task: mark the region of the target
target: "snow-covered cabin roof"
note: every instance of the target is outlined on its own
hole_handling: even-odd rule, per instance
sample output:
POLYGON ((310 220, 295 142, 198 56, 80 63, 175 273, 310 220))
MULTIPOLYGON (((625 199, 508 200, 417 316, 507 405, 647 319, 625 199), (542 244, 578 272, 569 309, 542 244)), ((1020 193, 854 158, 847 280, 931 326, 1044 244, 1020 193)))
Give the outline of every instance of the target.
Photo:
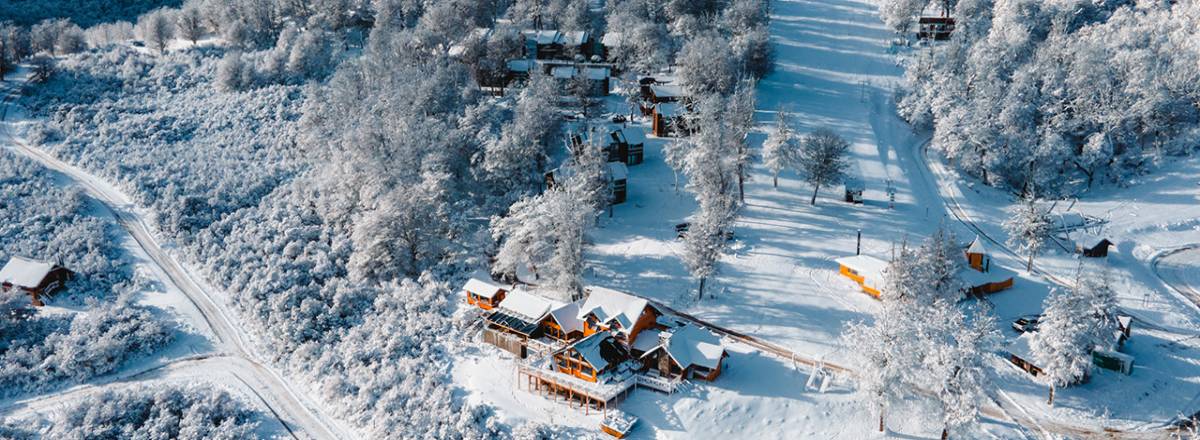
POLYGON ((589 35, 587 31, 572 31, 570 32, 562 33, 560 39, 561 42, 567 45, 576 46, 580 46, 587 42, 589 35))
POLYGON ((614 181, 619 180, 626 180, 628 176, 628 172, 627 167, 624 163, 616 162, 609 162, 607 163, 609 174, 614 181))
POLYGON ((684 114, 684 107, 677 103, 661 103, 656 105, 656 112, 661 115, 667 117, 672 117, 679 116, 684 114))
POLYGON ((1032 354, 1031 345, 1032 338, 1035 333, 1031 332, 1027 332, 1020 335, 1008 346, 1007 351, 1011 354, 1031 364, 1035 362, 1032 354))
POLYGON ((620 362, 623 355, 622 349, 609 333, 605 332, 598 332, 582 339, 571 346, 598 372, 604 369, 612 363, 620 362))
POLYGON ((34 288, 40 285, 45 278, 56 266, 52 263, 16 256, 12 256, 0 271, 0 282, 12 284, 12 285, 25 288, 34 288))
POLYGON ((606 32, 601 38, 601 44, 608 47, 618 47, 622 45, 623 41, 623 34, 620 32, 606 32))
POLYGON ((500 304, 500 308, 518 315, 531 321, 541 321, 552 310, 563 305, 562 303, 545 298, 528 292, 523 290, 515 290, 508 293, 500 304))
POLYGON ((645 131, 642 127, 636 126, 631 126, 623 129, 622 130, 627 142, 631 145, 644 144, 646 139, 645 131))
POLYGON ((1011 270, 998 265, 992 265, 987 272, 981 272, 965 266, 959 269, 959 274, 964 283, 973 288, 983 286, 989 284, 1003 282, 1014 278, 1016 274, 1011 270))
POLYGON ((531 71, 534 65, 535 64, 533 60, 521 59, 514 60, 509 60, 507 63, 509 70, 513 72, 522 72, 526 73, 531 71))
POLYGON ((837 258, 835 262, 852 270, 864 278, 864 283, 872 287, 877 289, 883 286, 884 277, 883 274, 888 265, 886 261, 867 255, 857 255, 845 257, 837 258))
POLYGON ((662 331, 653 328, 649 328, 640 332, 637 338, 632 345, 632 349, 646 353, 651 351, 661 345, 661 339, 662 331))
POLYGON ((504 289, 489 282, 473 278, 464 285, 463 290, 476 296, 491 299, 493 298, 504 289))
POLYGON ((551 77, 558 79, 569 79, 574 77, 576 71, 574 67, 570 66, 556 66, 551 69, 551 77))
POLYGON ((583 321, 578 318, 578 313, 581 302, 577 301, 576 302, 568 303, 553 309, 550 313, 551 318, 561 327, 564 332, 569 333, 573 331, 583 331, 583 321))
POLYGON ((975 238, 972 242, 967 249, 967 253, 978 254, 982 254, 986 255, 988 253, 980 237, 977 234, 975 238))
MULTIPOLYGON (((710 369, 715 369, 725 354, 725 350, 718 337, 707 330, 691 325, 686 325, 665 333, 665 340, 658 346, 665 349, 668 355, 683 369, 693 365, 701 366, 710 369)), ((647 353, 655 348, 651 348, 647 353)))
POLYGON ((546 45, 558 43, 563 43, 563 38, 561 33, 556 30, 525 30, 521 32, 526 38, 533 41, 538 45, 546 45))
POLYGON ((650 88, 655 97, 662 98, 679 98, 684 96, 683 90, 680 86, 671 84, 661 84, 657 85, 651 85, 650 88))
POLYGON ((587 79, 592 80, 602 80, 607 78, 611 76, 610 69, 606 67, 587 67, 582 70, 587 79))
POLYGON ((580 309, 577 317, 582 320, 589 314, 594 314, 601 323, 608 323, 614 321, 619 323, 621 332, 627 334, 649 304, 648 300, 614 290, 601 287, 590 286, 585 289, 589 294, 580 309))

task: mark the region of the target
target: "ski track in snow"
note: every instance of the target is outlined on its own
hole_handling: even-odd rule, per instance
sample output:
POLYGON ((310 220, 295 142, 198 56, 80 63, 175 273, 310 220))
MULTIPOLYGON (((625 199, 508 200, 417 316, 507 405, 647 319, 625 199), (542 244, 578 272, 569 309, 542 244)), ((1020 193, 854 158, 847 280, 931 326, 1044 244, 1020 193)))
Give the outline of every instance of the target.
MULTIPOLYGON (((200 360, 202 368, 192 366, 198 361, 191 358, 183 358, 143 371, 123 375, 119 373, 97 384, 77 386, 55 394, 25 398, 0 409, 0 414, 37 411, 41 402, 61 402, 82 397, 101 388, 116 386, 149 375, 162 374, 168 379, 199 368, 200 374, 188 376, 193 381, 198 377, 210 380, 222 375, 227 376, 218 383, 241 383, 278 419, 294 438, 297 434, 316 439, 340 439, 353 438, 352 431, 324 413, 323 409, 303 392, 297 390, 277 372, 260 361, 260 357, 249 342, 251 336, 239 326, 234 314, 209 292, 216 291, 198 274, 188 269, 166 252, 131 199, 113 185, 100 178, 30 146, 16 136, 6 121, 0 131, 6 141, 5 147, 66 176, 102 205, 147 254, 149 259, 166 278, 161 281, 174 287, 170 290, 182 293, 203 319, 204 323, 191 323, 199 328, 206 326, 224 351, 200 360)), ((0 121, 5 121, 19 88, 10 80, 3 84, 5 97, 0 114, 0 121)))

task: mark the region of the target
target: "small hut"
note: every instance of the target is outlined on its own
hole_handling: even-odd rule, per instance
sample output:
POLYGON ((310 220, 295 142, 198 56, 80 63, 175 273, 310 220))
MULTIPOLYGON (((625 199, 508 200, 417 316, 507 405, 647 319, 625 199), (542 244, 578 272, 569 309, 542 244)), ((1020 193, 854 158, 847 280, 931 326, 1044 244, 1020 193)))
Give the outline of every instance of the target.
POLYGON ((608 165, 611 193, 610 203, 614 205, 624 203, 627 198, 627 192, 628 170, 624 163, 618 162, 609 162, 608 165))
POLYGON ((52 295, 63 288, 65 282, 73 277, 73 272, 56 264, 17 256, 13 256, 0 270, 0 288, 6 293, 14 291, 20 291, 30 296, 32 305, 40 307, 45 305, 42 300, 43 296, 52 295))
POLYGON ((1109 247, 1115 246, 1112 242, 1106 238, 1089 234, 1083 233, 1076 240, 1076 252, 1085 257, 1092 258, 1102 258, 1107 257, 1109 247))
POLYGON ((467 303, 478 307, 483 310, 491 310, 499 305, 505 296, 506 290, 489 282, 473 278, 464 285, 463 290, 467 303))
POLYGON ((965 253, 969 266, 979 272, 988 272, 990 269, 991 257, 978 234, 967 248, 965 253))
POLYGON ((918 21, 918 30, 917 37, 921 40, 944 41, 949 40, 955 28, 955 19, 951 17, 920 17, 918 21))

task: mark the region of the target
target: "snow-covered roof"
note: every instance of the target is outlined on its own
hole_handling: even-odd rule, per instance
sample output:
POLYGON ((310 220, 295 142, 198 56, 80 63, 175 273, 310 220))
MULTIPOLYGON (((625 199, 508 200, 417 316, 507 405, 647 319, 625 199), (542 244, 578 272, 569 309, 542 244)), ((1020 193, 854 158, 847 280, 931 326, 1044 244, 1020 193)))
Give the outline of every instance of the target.
POLYGON ((507 61, 508 68, 510 71, 517 72, 530 72, 535 63, 531 60, 521 59, 514 60, 507 61))
POLYGON ((584 71, 584 75, 590 80, 602 80, 610 76, 610 69, 606 67, 587 67, 583 69, 584 71))
POLYGON ((569 79, 575 76, 575 68, 570 66, 558 66, 551 69, 551 76, 558 79, 569 79))
POLYGON ((656 112, 661 115, 667 117, 681 116, 684 112, 684 107, 677 103, 661 103, 656 105, 656 112))
POLYGON ((582 339, 575 343, 572 347, 598 372, 605 369, 610 363, 609 359, 614 357, 611 352, 607 358, 604 354, 604 350, 615 350, 615 342, 609 342, 607 349, 605 346, 605 341, 611 341, 611 335, 606 332, 598 332, 582 339))
POLYGON ((643 330, 639 333, 637 338, 632 345, 632 349, 646 353, 647 353, 658 347, 661 343, 660 337, 662 333, 660 330, 651 328, 643 330))
POLYGON ((613 180, 626 180, 628 176, 628 171, 626 166, 624 163, 616 162, 609 162, 607 163, 610 175, 613 180))
POLYGON ((504 289, 489 282, 473 278, 464 285, 463 289, 464 291, 480 297, 491 299, 504 289))
POLYGON ((557 30, 526 30, 521 32, 526 38, 533 41, 538 45, 546 45, 563 42, 563 37, 557 30))
POLYGON ((631 145, 644 144, 646 139, 645 131, 642 127, 636 126, 631 126, 623 129, 622 130, 627 142, 631 145))
POLYGON ((545 298, 522 290, 515 290, 508 293, 500 304, 500 308, 526 318, 531 321, 539 321, 545 317, 550 311, 558 307, 562 306, 562 303, 545 298))
POLYGON ((870 286, 877 289, 882 287, 884 279, 883 273, 889 264, 885 261, 868 255, 856 255, 834 259, 838 264, 849 268, 864 278, 864 282, 870 286))
POLYGON ((602 287, 590 286, 585 289, 588 293, 588 297, 580 308, 577 318, 584 319, 589 314, 594 314, 601 323, 616 321, 620 324, 620 332, 627 334, 649 303, 646 299, 602 287))
POLYGON ((1010 343, 1007 350, 1012 355, 1014 355, 1023 360, 1031 364, 1035 362, 1032 355, 1031 344, 1032 339, 1036 333, 1030 332, 1022 334, 1010 343))
POLYGON ((20 287, 29 288, 34 288, 40 285, 45 278, 56 266, 52 263, 35 260, 17 256, 12 256, 0 271, 0 282, 7 283, 20 287))
POLYGON ((570 32, 562 33, 560 40, 565 44, 575 46, 583 45, 588 40, 588 33, 585 31, 572 31, 570 32))
POLYGON ((968 267, 961 267, 959 274, 964 283, 971 287, 979 287, 988 284, 1006 281, 1014 278, 1016 274, 1012 271, 999 265, 991 265, 988 272, 981 272, 968 267))
POLYGON ((988 253, 980 237, 977 234, 975 238, 969 246, 967 250, 968 253, 977 254, 982 254, 986 255, 988 253))
POLYGON ((561 327, 564 332, 569 333, 573 331, 583 331, 583 321, 578 318, 578 311, 581 303, 577 301, 554 308, 550 313, 551 318, 561 327))
POLYGON ((623 41, 623 37, 622 33, 618 32, 606 32, 601 38, 601 42, 604 46, 611 47, 617 47, 621 45, 623 41))
POLYGON ((655 97, 666 98, 672 97, 677 98, 684 96, 683 90, 680 86, 671 84, 662 84, 658 85, 651 85, 650 88, 655 97))
MULTIPOLYGON (((665 341, 658 345, 665 349, 669 356, 683 369, 693 365, 701 366, 710 369, 716 369, 725 353, 725 350, 718 337, 707 330, 691 325, 686 325, 665 333, 665 341)), ((646 350, 647 353, 657 347, 646 350)), ((643 339, 639 334, 639 341, 643 339)))

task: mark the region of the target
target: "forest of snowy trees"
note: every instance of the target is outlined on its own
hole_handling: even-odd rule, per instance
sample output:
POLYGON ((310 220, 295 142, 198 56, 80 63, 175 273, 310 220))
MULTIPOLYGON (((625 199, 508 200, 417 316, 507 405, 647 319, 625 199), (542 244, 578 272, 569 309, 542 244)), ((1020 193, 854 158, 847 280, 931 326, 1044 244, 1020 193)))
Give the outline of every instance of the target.
POLYGON ((13 439, 87 439, 110 438, 214 440, 228 440, 261 438, 258 432, 260 414, 248 409, 246 403, 238 400, 226 391, 206 386, 194 386, 182 387, 169 385, 154 387, 138 387, 117 391, 105 391, 36 420, 18 425, 11 423, 0 424, 0 438, 13 439))
MULTIPOLYGON (((949 41, 914 48, 904 61, 909 87, 898 102, 901 114, 916 126, 933 130, 932 148, 948 157, 957 167, 989 184, 1019 192, 1031 190, 1041 195, 1059 196, 1076 193, 1099 183, 1123 183, 1177 156, 1192 154, 1200 143, 1200 27, 1197 22, 1198 2, 1060 0, 959 0, 950 2, 958 26, 949 41)), ((916 0, 882 0, 881 13, 894 30, 912 35, 914 14, 937 15, 941 3, 916 0)))
POLYGON ((66 382, 78 382, 112 371, 132 358, 155 351, 172 340, 174 333, 168 326, 154 318, 147 309, 130 303, 128 295, 140 288, 113 239, 110 223, 88 214, 93 208, 80 192, 58 187, 52 175, 34 162, 5 152, 0 154, 0 200, 4 201, 0 214, 0 239, 5 245, 0 251, 0 262, 14 255, 58 262, 76 273, 75 278, 68 282, 59 300, 64 304, 81 302, 87 313, 72 315, 33 313, 29 298, 20 293, 0 294, 0 365, 0 397, 7 397, 66 382))
MULTIPOLYGON (((487 407, 468 405, 451 394, 446 361, 458 324, 451 315, 455 277, 480 269, 516 273, 516 265, 534 266, 549 287, 571 295, 583 286, 585 235, 607 203, 604 157, 596 144, 565 152, 562 97, 573 92, 538 74, 500 98, 483 94, 479 86, 482 66, 504 65, 503 54, 520 52, 519 34, 502 29, 480 43, 489 48, 453 61, 447 51, 477 26, 491 26, 502 17, 513 26, 604 31, 618 25, 624 43, 614 56, 635 72, 655 72, 673 65, 707 127, 676 147, 680 167, 702 207, 689 246, 696 251, 687 264, 701 280, 710 273, 725 243, 715 231, 729 229, 751 158, 746 138, 753 122, 754 82, 771 68, 762 1, 698 2, 667 0, 611 0, 603 10, 586 8, 587 2, 555 0, 408 2, 241 0, 189 0, 173 8, 151 10, 137 18, 82 28, 62 19, 7 25, 19 50, 11 59, 41 60, 40 81, 19 100, 41 122, 25 133, 34 144, 111 181, 154 212, 158 228, 219 287, 234 293, 230 300, 281 367, 306 380, 335 411, 370 437, 486 438, 504 434, 487 407), (563 185, 544 192, 542 174, 563 164, 572 169, 563 185), (29 40, 34 26, 41 32, 37 44, 29 40), (216 37, 217 44, 185 44, 216 37)), ((546 427, 524 426, 508 434, 538 436, 546 427)))

